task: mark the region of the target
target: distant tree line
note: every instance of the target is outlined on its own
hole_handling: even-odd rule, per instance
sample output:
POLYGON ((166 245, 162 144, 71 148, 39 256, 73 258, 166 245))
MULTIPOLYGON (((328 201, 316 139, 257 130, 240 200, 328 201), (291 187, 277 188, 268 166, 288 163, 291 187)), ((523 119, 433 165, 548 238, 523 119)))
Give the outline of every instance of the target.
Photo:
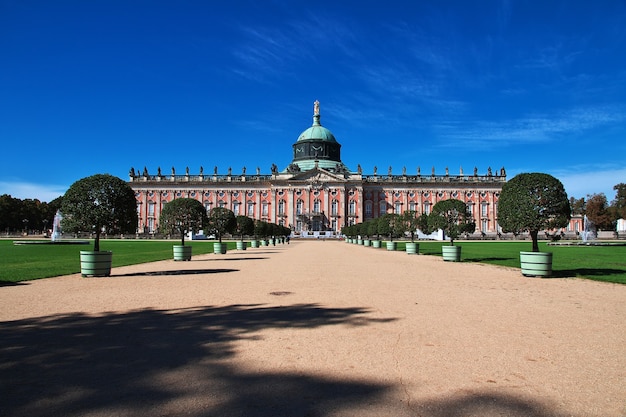
POLYGON ((52 228, 54 216, 61 206, 62 201, 62 197, 57 198, 48 203, 35 199, 23 199, 14 198, 9 194, 0 195, 0 233, 7 234, 32 233, 43 233, 47 230, 52 228))
MULTIPOLYGON (((26 232, 31 233, 43 233, 47 230, 52 229, 53 221, 56 212, 61 208, 63 197, 61 196, 49 202, 42 202, 37 199, 19 199, 5 194, 0 196, 0 233, 13 234, 26 232)), ((572 215, 586 215, 595 225, 598 230, 615 230, 616 221, 621 218, 626 218, 626 183, 619 183, 612 188, 616 191, 615 197, 610 203, 604 193, 592 194, 584 198, 570 197, 570 204, 572 211, 572 215)), ((273 230, 267 234, 281 235, 284 231, 273 230)), ((367 236, 375 233, 362 233, 367 236)), ((382 233, 387 235, 387 230, 382 233)))
POLYGON ((594 223, 598 230, 615 230, 617 220, 621 218, 626 218, 626 183, 619 183, 612 188, 616 191, 615 199, 609 203, 604 193, 593 194, 589 195, 585 198, 580 198, 570 197, 570 204, 572 211, 572 215, 586 215, 589 220, 594 223))

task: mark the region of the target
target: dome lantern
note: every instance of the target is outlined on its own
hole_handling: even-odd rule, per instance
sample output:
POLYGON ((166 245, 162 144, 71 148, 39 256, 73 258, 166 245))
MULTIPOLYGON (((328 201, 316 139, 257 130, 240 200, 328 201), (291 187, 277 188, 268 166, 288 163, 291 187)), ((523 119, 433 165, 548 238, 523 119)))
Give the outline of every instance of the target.
POLYGON ((346 169, 340 158, 340 150, 341 146, 337 141, 331 131, 321 125, 320 118, 320 103, 316 100, 314 104, 313 125, 300 134, 296 142, 293 146, 293 158, 291 166, 297 165, 300 170, 306 171, 317 167, 334 171, 339 169, 344 170, 346 169))

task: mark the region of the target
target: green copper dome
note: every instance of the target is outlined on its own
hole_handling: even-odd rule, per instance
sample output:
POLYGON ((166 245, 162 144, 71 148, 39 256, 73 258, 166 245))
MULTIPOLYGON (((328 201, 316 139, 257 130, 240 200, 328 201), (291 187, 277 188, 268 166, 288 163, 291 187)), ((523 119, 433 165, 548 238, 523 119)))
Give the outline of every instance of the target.
POLYGON ((301 133, 297 140, 298 142, 308 140, 318 140, 337 143, 337 142, 332 132, 319 124, 319 115, 314 116, 314 124, 310 127, 301 133))
POLYGON ((301 133, 297 140, 293 145, 293 159, 291 165, 285 170, 289 172, 310 170, 317 167, 338 172, 345 172, 347 169, 340 160, 340 150, 341 146, 337 141, 331 131, 320 125, 319 101, 315 101, 314 106, 313 125, 301 133))

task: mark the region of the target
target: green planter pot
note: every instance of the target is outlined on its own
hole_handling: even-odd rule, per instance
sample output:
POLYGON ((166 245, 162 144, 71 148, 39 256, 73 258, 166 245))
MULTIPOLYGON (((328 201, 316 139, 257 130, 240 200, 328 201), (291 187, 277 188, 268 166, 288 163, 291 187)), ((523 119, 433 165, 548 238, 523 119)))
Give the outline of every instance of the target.
POLYGON ((237 241, 236 244, 236 249, 239 250, 246 250, 247 248, 247 242, 243 241, 237 241))
POLYGON ((381 241, 379 240, 372 240, 372 247, 376 248, 380 248, 381 246, 381 241))
POLYGON ((258 248, 259 246, 259 241, 257 240, 251 240, 251 247, 254 248, 258 248))
POLYGON ((459 262, 461 261, 461 247, 459 246, 442 246, 442 251, 443 259, 444 261, 459 262))
POLYGON ((91 251, 80 251, 81 275, 84 277, 110 277, 112 261, 112 252, 108 251, 101 251, 97 252, 91 251))
POLYGON ((269 242, 268 240, 264 239, 263 239, 259 242, 261 242, 261 246, 268 246, 269 242))
POLYGON ((371 240, 369 239, 364 239, 363 241, 363 245, 367 247, 370 247, 371 245, 371 240))
POLYGON ((405 249, 407 254, 418 254, 419 248, 419 244, 414 242, 407 242, 406 245, 406 249, 405 249))
POLYGON ((214 254, 226 254, 227 250, 227 244, 225 243, 214 242, 214 254))
POLYGON ((357 239, 357 244, 359 245, 363 245, 363 240, 361 239, 357 239))
POLYGON ((386 244, 386 249, 389 251, 395 251, 397 248, 397 242, 391 241, 387 241, 386 244))
POLYGON ((552 252, 520 252, 520 257, 521 271, 524 276, 539 277, 547 277, 552 275, 552 252))
POLYGON ((174 245, 173 248, 173 253, 174 261, 190 261, 192 256, 192 246, 187 245, 187 246, 178 245, 174 245))

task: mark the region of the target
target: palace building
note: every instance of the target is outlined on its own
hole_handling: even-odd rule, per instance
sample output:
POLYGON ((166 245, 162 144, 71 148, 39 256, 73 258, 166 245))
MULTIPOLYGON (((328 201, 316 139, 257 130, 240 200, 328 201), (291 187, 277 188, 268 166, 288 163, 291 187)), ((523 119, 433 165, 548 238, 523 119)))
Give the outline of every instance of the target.
POLYGON ((458 175, 450 174, 447 167, 444 174, 436 174, 434 167, 430 173, 423 174, 418 166, 416 174, 408 174, 405 167, 400 174, 394 174, 391 167, 384 173, 379 173, 376 167, 366 175, 359 164, 354 171, 341 162, 341 145, 329 129, 321 125, 319 102, 314 103, 313 124, 299 135, 292 147, 292 161, 282 171, 274 164, 269 173, 261 173, 258 167, 254 173, 246 172, 246 168, 235 174, 230 167, 226 174, 219 174, 216 166, 212 173, 205 173, 201 166, 198 174, 190 174, 189 168, 180 176, 173 167, 170 175, 164 175, 159 167, 156 174, 149 174, 147 167, 142 173, 131 168, 129 183, 136 193, 140 232, 151 233, 157 232, 160 214, 165 204, 177 198, 192 198, 202 202, 208 211, 213 207, 225 207, 237 214, 289 227, 296 236, 331 236, 340 234, 342 226, 360 223, 387 213, 403 213, 406 209, 429 214, 433 205, 440 200, 455 198, 467 203, 477 225, 477 233, 494 234, 498 232, 497 217, 497 204, 502 185, 507 181, 504 168, 494 172, 489 168, 486 175, 479 175, 476 167, 469 176, 461 169, 458 175))

